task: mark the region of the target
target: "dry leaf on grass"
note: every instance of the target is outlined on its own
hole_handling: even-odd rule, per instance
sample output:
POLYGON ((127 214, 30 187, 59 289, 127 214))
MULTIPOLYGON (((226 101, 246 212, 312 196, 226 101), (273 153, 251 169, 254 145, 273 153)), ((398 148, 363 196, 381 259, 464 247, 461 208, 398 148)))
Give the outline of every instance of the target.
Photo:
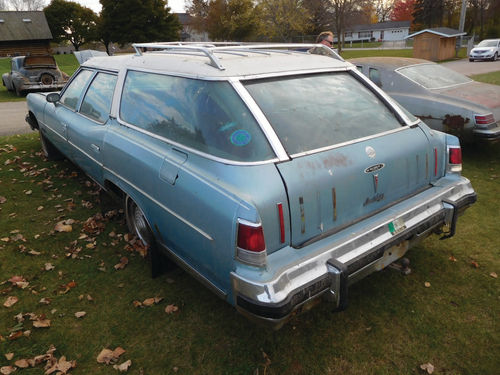
POLYGON ((471 261, 470 263, 472 267, 477 268, 479 268, 479 264, 475 261, 471 261))
POLYGON ((51 299, 47 298, 43 297, 45 298, 41 298, 39 302, 40 304, 44 304, 47 305, 51 303, 51 299))
POLYGON ((0 368, 0 374, 5 375, 9 375, 16 371, 16 367, 10 366, 4 366, 0 368))
POLYGON ((8 361, 12 360, 14 356, 14 353, 6 353, 5 356, 8 361))
POLYGON ((118 264, 114 265, 115 270, 120 270, 125 268, 125 267, 128 263, 129 262, 127 257, 122 257, 120 260, 120 262, 118 264))
POLYGON ((430 363, 425 363, 427 364, 422 364, 421 363, 420 368, 425 371, 429 374, 432 374, 434 371, 434 366, 430 363))
POLYGON ((7 200, 4 196, 0 196, 0 204, 2 204, 6 202, 7 200))
POLYGON ((20 368, 28 368, 30 366, 28 360, 26 359, 22 359, 15 361, 14 365, 20 368))
POLYGON ((3 306, 9 308, 18 302, 20 300, 17 297, 13 296, 9 296, 4 303, 3 306))
POLYGON ((86 312, 84 311, 79 311, 81 312, 77 312, 74 314, 76 318, 81 318, 85 316, 86 314, 86 312))
POLYGON ((97 358, 97 362, 100 363, 104 363, 108 364, 117 362, 119 358, 125 351, 122 347, 118 347, 113 350, 112 350, 105 348, 101 351, 97 358))
POLYGON ((56 267, 54 266, 50 263, 45 263, 44 267, 45 271, 49 271, 54 269, 56 267))
POLYGON ((45 372, 45 375, 49 375, 55 372, 58 374, 67 374, 68 371, 73 368, 76 367, 76 362, 75 360, 71 361, 67 361, 65 356, 61 356, 59 360, 51 367, 45 372))
POLYGON ((131 366, 132 362, 131 360, 126 360, 128 361, 121 363, 123 364, 117 365, 113 365, 113 368, 121 372, 124 372, 128 371, 129 367, 131 366))
POLYGON ((58 222, 53 229, 58 232, 71 232, 72 230, 72 225, 67 223, 68 221, 69 220, 66 220, 58 222))
POLYGON ((431 283, 429 282, 425 282, 424 285, 427 289, 428 288, 431 286, 431 283))
POLYGON ((497 273, 493 272, 491 272, 490 275, 492 278, 497 278, 498 277, 497 273))
POLYGON ((41 318, 43 319, 38 319, 33 321, 33 327, 38 328, 48 328, 51 326, 51 322, 49 319, 45 319, 41 318))
POLYGON ((171 314, 178 311, 178 307, 175 305, 171 304, 169 305, 165 308, 165 312, 168 314, 171 314))
POLYGON ((41 254, 42 253, 34 250, 31 250, 27 253, 30 255, 37 256, 41 254))

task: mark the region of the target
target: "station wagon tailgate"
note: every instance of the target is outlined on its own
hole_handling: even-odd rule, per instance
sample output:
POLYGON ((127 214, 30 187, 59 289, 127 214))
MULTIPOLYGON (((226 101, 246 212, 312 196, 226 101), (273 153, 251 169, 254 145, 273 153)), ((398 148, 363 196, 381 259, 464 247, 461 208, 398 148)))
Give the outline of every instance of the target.
POLYGON ((292 240, 292 247, 300 247, 312 240, 330 235, 352 224, 428 187, 430 182, 429 160, 434 160, 434 150, 430 150, 429 141, 420 127, 406 128, 386 135, 301 157, 277 165, 287 188, 290 209, 292 240))

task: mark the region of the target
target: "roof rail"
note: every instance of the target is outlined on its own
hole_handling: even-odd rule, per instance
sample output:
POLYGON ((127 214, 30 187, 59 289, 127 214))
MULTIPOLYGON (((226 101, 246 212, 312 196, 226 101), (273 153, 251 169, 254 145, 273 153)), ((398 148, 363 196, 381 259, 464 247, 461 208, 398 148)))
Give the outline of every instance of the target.
POLYGON ((198 52, 203 54, 210 59, 211 65, 220 70, 225 70, 225 67, 221 64, 220 59, 213 53, 220 53, 241 54, 245 52, 250 53, 289 53, 301 51, 305 52, 312 48, 317 48, 324 49, 327 55, 338 60, 345 61, 336 51, 322 44, 284 43, 263 44, 257 43, 221 42, 158 42, 156 43, 136 43, 132 44, 136 52, 136 55, 140 56, 149 49, 154 50, 161 50, 162 52, 183 53, 189 54, 198 52))

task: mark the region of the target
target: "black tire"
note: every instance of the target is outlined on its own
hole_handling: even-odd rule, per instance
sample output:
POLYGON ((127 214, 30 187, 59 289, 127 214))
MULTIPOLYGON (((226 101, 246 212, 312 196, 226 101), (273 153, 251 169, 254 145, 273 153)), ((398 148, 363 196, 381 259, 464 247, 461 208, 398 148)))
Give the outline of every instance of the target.
POLYGON ((129 231, 140 239, 148 248, 147 259, 150 264, 152 277, 154 278, 162 274, 168 269, 172 268, 172 264, 159 250, 152 231, 141 208, 128 196, 125 197, 125 211, 126 221, 129 231))
POLYGON ((474 62, 474 59, 470 58, 469 57, 469 62, 474 62))
POLYGON ((12 85, 14 86, 14 90, 16 94, 18 97, 22 97, 24 94, 24 92, 17 87, 18 86, 12 85))
POLYGON ((498 54, 496 51, 493 57, 492 56, 492 61, 496 61, 498 58, 498 54))
POLYGON ((39 133, 41 146, 43 155, 49 160, 53 161, 56 160, 60 160, 64 158, 63 154, 48 140, 46 138, 41 131, 40 133, 39 133))

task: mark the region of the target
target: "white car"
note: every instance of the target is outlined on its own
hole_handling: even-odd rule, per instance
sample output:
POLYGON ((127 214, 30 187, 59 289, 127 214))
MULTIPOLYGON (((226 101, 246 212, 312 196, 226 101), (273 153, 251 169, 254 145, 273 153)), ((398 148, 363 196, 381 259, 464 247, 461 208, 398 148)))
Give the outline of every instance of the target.
POLYGON ((476 60, 487 60, 496 61, 500 53, 500 39, 487 39, 482 41, 474 48, 470 52, 469 57, 469 61, 472 62, 476 60))

